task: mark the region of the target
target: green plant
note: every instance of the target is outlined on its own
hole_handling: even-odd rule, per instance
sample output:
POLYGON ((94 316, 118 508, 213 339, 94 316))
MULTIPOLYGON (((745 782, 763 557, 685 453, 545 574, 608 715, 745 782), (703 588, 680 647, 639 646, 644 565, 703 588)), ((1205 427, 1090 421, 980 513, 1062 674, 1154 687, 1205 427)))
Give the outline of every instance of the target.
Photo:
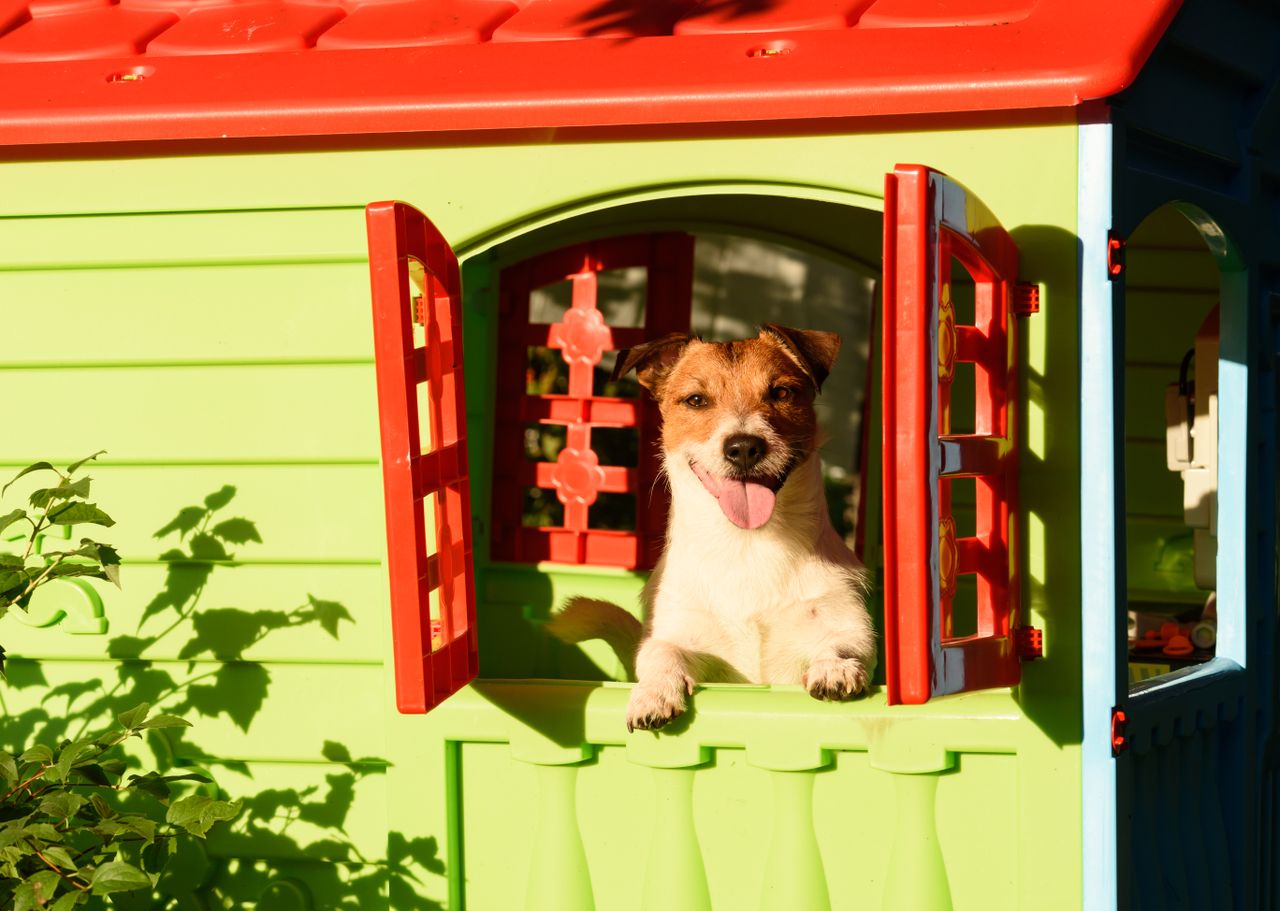
MULTIPOLYGON (((115 524, 110 516, 88 500, 92 477, 74 477, 84 465, 102 455, 101 451, 67 466, 65 474, 46 461, 36 462, 23 469, 0 490, 2 496, 20 478, 36 472, 53 472, 59 480, 56 485, 35 490, 29 496, 30 509, 17 508, 0 517, 0 534, 25 521, 30 531, 10 540, 20 543, 21 554, 0 552, 0 620, 11 606, 26 611, 32 597, 40 587, 56 580, 77 577, 101 578, 119 586, 119 556, 112 547, 83 537, 75 549, 49 551, 41 545, 53 528, 87 524, 109 527, 115 524)), ((0 646, 0 677, 4 670, 4 650, 0 646)))
MULTIPOLYGON (((187 721, 170 713, 149 717, 151 705, 144 702, 115 716, 120 727, 95 737, 60 740, 56 745, 20 743, 12 752, 0 749, 0 909, 66 911, 74 907, 100 905, 103 896, 154 889, 181 836, 204 837, 214 823, 236 817, 241 805, 199 791, 174 798, 174 783, 211 783, 203 774, 130 773, 131 763, 121 746, 146 731, 191 727, 187 721)), ((0 517, 0 535, 22 521, 30 530, 9 539, 22 553, 0 553, 0 619, 11 606, 25 611, 39 587, 61 579, 84 577, 104 579, 119 587, 120 557, 111 546, 83 537, 75 549, 51 550, 45 544, 55 529, 83 524, 112 527, 113 519, 89 500, 91 478, 76 473, 101 451, 59 470, 44 460, 28 466, 0 490, 2 496, 19 479, 32 473, 53 472, 58 478, 56 485, 37 489, 29 495, 30 509, 20 507, 0 517)), ((0 678, 3 674, 4 651, 0 648, 0 678)))
POLYGON ((17 756, 0 750, 0 778, 5 792, 0 799, 0 907, 23 911, 38 908, 66 911, 108 894, 154 888, 181 835, 204 836, 215 822, 235 817, 241 805, 196 792, 172 800, 174 782, 210 782, 199 774, 127 774, 127 763, 119 748, 125 741, 147 730, 190 726, 184 719, 163 713, 148 718, 150 706, 145 703, 118 716, 120 728, 97 737, 59 743, 55 749, 38 743, 17 756), (162 822, 157 822, 156 804, 166 808, 162 822))

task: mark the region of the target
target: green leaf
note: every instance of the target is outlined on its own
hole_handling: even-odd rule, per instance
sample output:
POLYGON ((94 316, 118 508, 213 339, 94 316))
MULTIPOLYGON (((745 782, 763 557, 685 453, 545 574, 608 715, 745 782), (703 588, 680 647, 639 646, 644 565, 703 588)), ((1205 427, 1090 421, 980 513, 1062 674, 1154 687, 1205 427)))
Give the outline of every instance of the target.
POLYGON ((77 481, 63 480, 55 487, 51 488, 38 489, 31 494, 29 500, 32 506, 37 508, 42 509, 52 502, 72 499, 78 497, 83 499, 88 497, 92 481, 90 477, 86 476, 77 481))
POLYGON ((73 474, 83 465, 88 462, 96 459, 107 452, 106 450, 99 450, 93 454, 73 463, 66 468, 68 474, 73 474))
POLYGON ((21 568, 25 566, 25 562, 21 556, 15 554, 0 553, 0 568, 21 568))
POLYGON ((105 578, 106 576, 102 568, 98 565, 63 562, 48 570, 47 578, 91 577, 100 578, 105 578))
POLYGON ((83 894, 77 890, 73 890, 58 897, 51 907, 49 911, 70 911, 83 900, 83 894))
POLYGON ((0 827, 0 849, 8 848, 13 845, 24 837, 22 819, 16 819, 8 822, 0 827))
POLYGON ((185 829, 193 835, 204 837, 214 822, 233 819, 239 812, 242 801, 227 802, 201 795, 191 795, 175 802, 170 806, 166 815, 167 822, 185 829))
POLYGON ((141 867, 149 873, 158 874, 163 870, 169 859, 172 845, 176 844, 176 839, 169 839, 153 842, 143 847, 139 858, 141 867))
POLYGON ((152 771, 142 775, 133 774, 129 776, 129 783, 126 787, 150 794, 162 802, 167 803, 171 795, 170 787, 163 777, 157 772, 152 771))
POLYGON ((130 831, 142 837, 144 844, 150 844, 155 840, 156 828, 156 823, 152 820, 137 814, 131 814, 119 817, 118 821, 130 831))
POLYGON ((53 524, 60 525, 93 524, 109 527, 115 524, 114 520, 94 504, 79 502, 73 502, 56 508, 49 513, 49 519, 53 524))
POLYGON ((19 758, 19 761, 25 763, 51 763, 53 759, 53 751, 47 746, 42 744, 38 744, 26 750, 19 758))
POLYGON ((72 870, 76 870, 76 865, 73 859, 67 850, 63 847, 59 845, 51 845, 42 852, 48 860, 56 864, 63 869, 72 870))
POLYGON ((27 880, 35 885, 37 890, 37 901, 42 904, 50 900, 55 893, 61 877, 56 871, 46 869, 35 874, 27 880))
POLYGON ((210 512, 216 511, 226 506, 234 497, 237 491, 234 486, 224 485, 221 489, 209 495, 204 498, 204 504, 210 512))
POLYGON ((17 767, 14 756, 6 751, 0 750, 0 777, 6 782, 18 782, 18 774, 17 767))
POLYGON ((120 558, 118 553, 113 547, 84 538, 80 543, 80 547, 76 550, 71 552, 72 555, 88 557, 95 560, 99 563, 106 578, 119 588, 119 572, 120 558))
POLYGON ((149 703, 143 702, 134 708, 121 713, 116 717, 121 726, 128 730, 133 730, 146 719, 151 707, 149 703))
POLYGON ((8 488, 22 477, 30 473, 43 470, 57 471, 49 462, 41 461, 32 464, 23 469, 16 475, 2 488, 0 488, 0 494, 7 492, 8 488))
POLYGON ((101 864, 94 873, 91 882, 93 893, 97 895, 152 887, 152 881, 145 873, 128 863, 116 860, 101 864))
POLYGON ((49 842, 53 842, 57 843, 62 841, 62 835, 50 823, 34 823, 24 827, 24 833, 49 842))
POLYGON ((104 773, 110 776, 118 777, 123 774, 127 767, 127 763, 121 759, 109 759, 103 761, 99 764, 104 773))
POLYGON ((117 815, 115 810, 109 806, 103 798, 95 793, 90 795, 90 800, 95 810, 102 819, 111 819, 117 815))
POLYGON ((31 876, 20 886, 14 891, 14 911, 29 911, 33 908, 42 907, 47 903, 52 900, 59 884, 60 874, 52 870, 44 869, 31 876))
POLYGON ((180 717, 169 714, 161 714, 153 717, 136 726, 138 730, 180 727, 192 727, 191 723, 180 717))
POLYGON ((130 775, 127 788, 142 791, 155 797, 163 803, 167 804, 171 795, 170 782, 179 781, 195 781, 203 783, 208 783, 212 780, 204 775, 193 773, 177 775, 163 775, 155 771, 140 775, 130 775))
POLYGON ((112 786, 112 783, 103 770, 100 764, 94 763, 87 763, 77 767, 75 771, 87 781, 92 784, 105 787, 112 786))
POLYGON ((94 748, 93 739, 77 741, 63 748, 58 757, 57 768, 61 779, 66 780, 72 769, 77 762, 94 748))
POLYGON ((55 495, 57 494, 57 488, 45 488, 33 491, 29 498, 30 505, 38 509, 44 509, 52 501, 68 498, 64 496, 60 497, 55 495))
POLYGON ((22 520, 27 515, 24 509, 19 508, 14 510, 0 518, 0 532, 2 532, 15 522, 22 520))
POLYGON ((241 517, 237 517, 220 522, 211 529, 212 533, 223 540, 233 544, 243 544, 251 541, 263 543, 255 524, 251 521, 241 517))
POLYGON ((34 884, 29 882, 25 882, 18 886, 13 895, 14 902, 13 907, 13 911, 31 911, 31 909, 36 907, 36 897, 34 884))
POLYGON ((99 836, 103 842, 109 841, 125 829, 119 822, 114 819, 100 819, 89 831, 99 836))
POLYGON ((9 601, 16 600, 18 595, 25 589, 29 581, 29 577, 25 571, 12 571, 0 568, 0 593, 12 593, 9 601))
POLYGON ((39 806, 40 812, 59 819, 67 819, 74 815, 86 802, 84 798, 76 794, 64 791, 55 791, 42 798, 39 806))

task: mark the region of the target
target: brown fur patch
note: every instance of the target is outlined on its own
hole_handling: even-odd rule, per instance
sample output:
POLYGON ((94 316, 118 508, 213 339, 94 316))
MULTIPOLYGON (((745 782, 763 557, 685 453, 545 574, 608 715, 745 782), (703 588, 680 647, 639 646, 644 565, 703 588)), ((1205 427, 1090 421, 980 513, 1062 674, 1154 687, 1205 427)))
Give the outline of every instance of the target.
POLYGON ((793 462, 799 462, 814 449, 818 426, 813 406, 815 390, 813 381, 773 335, 763 332, 755 339, 723 343, 690 342, 667 374, 658 392, 663 421, 663 444, 670 452, 685 443, 707 441, 728 415, 738 419, 758 414, 792 450, 793 462), (703 402, 699 405, 695 396, 702 396, 703 402))

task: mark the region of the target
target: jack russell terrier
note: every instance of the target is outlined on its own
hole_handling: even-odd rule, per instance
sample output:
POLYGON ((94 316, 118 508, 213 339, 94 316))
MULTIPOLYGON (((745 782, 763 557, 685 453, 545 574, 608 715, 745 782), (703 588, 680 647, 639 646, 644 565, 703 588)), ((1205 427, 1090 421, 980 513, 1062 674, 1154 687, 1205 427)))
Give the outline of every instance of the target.
POLYGON ((635 370, 640 383, 657 398, 663 420, 662 450, 672 495, 666 547, 643 591, 644 625, 617 605, 585 598, 572 599, 549 623, 550 632, 568 643, 601 637, 613 647, 635 681, 627 712, 627 730, 660 728, 683 713, 696 682, 802 683, 814 698, 843 701, 865 690, 875 664, 875 632, 865 604, 870 574, 830 525, 823 488, 814 401, 841 347, 838 334, 765 324, 756 338, 717 344, 675 334, 620 352, 614 378, 635 370))

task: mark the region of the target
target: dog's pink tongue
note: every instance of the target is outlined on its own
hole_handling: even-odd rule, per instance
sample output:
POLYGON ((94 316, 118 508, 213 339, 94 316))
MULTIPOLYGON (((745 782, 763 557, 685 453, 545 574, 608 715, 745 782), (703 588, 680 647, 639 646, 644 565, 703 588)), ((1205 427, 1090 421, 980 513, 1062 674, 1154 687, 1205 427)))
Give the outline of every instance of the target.
POLYGON ((725 516, 738 527, 750 530, 760 528, 769 520, 774 509, 776 498, 775 492, 770 488, 757 482, 714 478, 696 464, 690 465, 709 493, 716 498, 725 516))
POLYGON ((763 484, 749 481, 723 480, 718 501, 723 513, 738 527, 751 530, 760 528, 769 520, 774 509, 776 498, 775 492, 763 484))

